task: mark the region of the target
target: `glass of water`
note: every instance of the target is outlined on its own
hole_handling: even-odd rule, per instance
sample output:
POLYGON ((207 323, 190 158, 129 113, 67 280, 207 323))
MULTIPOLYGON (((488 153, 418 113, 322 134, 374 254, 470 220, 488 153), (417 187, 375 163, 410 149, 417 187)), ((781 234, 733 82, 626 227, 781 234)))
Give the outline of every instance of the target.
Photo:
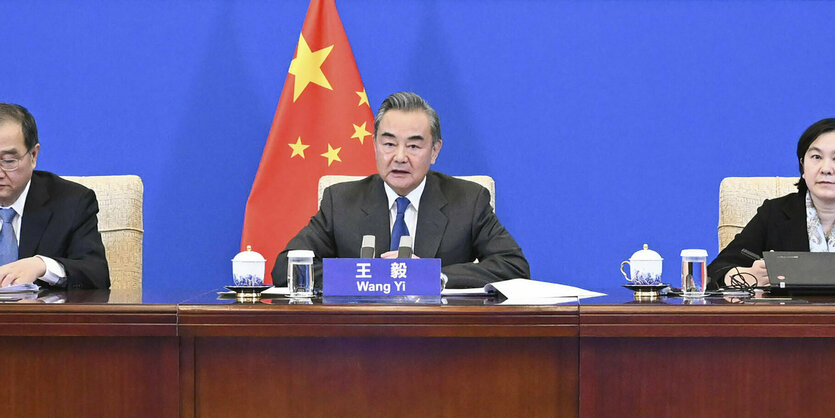
POLYGON ((699 298, 704 297, 707 283, 707 276, 706 272, 707 262, 707 251, 702 249, 686 249, 681 251, 682 263, 682 268, 681 277, 682 283, 681 287, 683 296, 687 298, 699 298))
POLYGON ((289 291, 289 296, 293 298, 313 297, 313 283, 314 279, 313 264, 314 253, 309 250, 292 250, 288 252, 288 261, 287 280, 289 291))

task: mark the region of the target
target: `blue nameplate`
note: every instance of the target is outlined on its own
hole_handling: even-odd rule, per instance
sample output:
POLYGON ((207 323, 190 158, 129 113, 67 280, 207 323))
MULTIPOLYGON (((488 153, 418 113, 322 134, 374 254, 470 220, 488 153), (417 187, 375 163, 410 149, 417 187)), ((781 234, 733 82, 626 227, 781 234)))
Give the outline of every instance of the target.
POLYGON ((323 262, 323 296, 380 296, 431 295, 439 296, 441 291, 440 275, 441 271, 441 259, 378 259, 340 258, 325 258, 323 262))

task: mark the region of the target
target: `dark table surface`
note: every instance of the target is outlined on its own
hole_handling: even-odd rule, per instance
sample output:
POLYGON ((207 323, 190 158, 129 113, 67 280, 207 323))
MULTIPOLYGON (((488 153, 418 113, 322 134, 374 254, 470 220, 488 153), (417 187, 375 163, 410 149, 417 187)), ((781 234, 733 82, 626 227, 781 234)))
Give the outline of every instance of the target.
MULTIPOLYGON (((119 304, 172 305, 231 305, 235 304, 278 305, 308 304, 323 305, 464 306, 515 306, 501 296, 459 296, 425 297, 359 298, 316 297, 308 299, 292 299, 286 296, 266 297, 252 301, 239 301, 234 297, 224 293, 226 288, 215 289, 175 289, 134 291, 117 289, 107 290, 67 290, 43 289, 40 293, 26 296, 14 295, 4 295, 7 300, 1 301, 0 305, 15 303, 119 304), (12 300, 20 296, 21 300, 12 300)), ((775 297, 760 291, 750 297, 741 297, 736 294, 730 295, 713 295, 698 299, 689 299, 676 296, 662 296, 652 299, 636 299, 632 291, 621 286, 612 286, 605 288, 590 289, 606 294, 603 296, 570 300, 557 304, 531 304, 527 306, 569 306, 634 305, 658 306, 693 305, 700 306, 763 305, 784 306, 813 305, 818 306, 835 305, 835 296, 809 295, 799 295, 788 297, 775 297)))

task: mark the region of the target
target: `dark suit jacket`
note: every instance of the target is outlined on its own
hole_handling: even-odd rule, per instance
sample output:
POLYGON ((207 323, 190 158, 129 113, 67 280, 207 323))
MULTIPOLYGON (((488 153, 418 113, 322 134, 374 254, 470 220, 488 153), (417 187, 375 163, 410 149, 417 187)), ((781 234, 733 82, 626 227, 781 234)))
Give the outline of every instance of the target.
POLYGON ((761 256, 763 252, 772 250, 777 251, 810 251, 806 222, 805 194, 792 193, 782 197, 765 201, 758 209, 756 214, 726 248, 722 250, 716 258, 708 267, 708 274, 711 279, 711 288, 723 287, 724 277, 728 270, 734 267, 749 267, 753 264, 753 260, 741 254, 741 249, 747 249, 761 256))
MULTIPOLYGON (((530 278, 529 267, 519 246, 498 220, 490 206, 490 193, 478 184, 431 171, 427 175, 425 188, 420 201, 416 230, 414 234, 414 253, 421 258, 441 258, 442 272, 448 276, 448 287, 480 287, 491 282, 519 277, 530 278), (471 263, 477 258, 480 263, 471 263)), ((382 180, 377 174, 358 181, 336 184, 325 190, 319 210, 277 258, 272 274, 274 285, 286 285, 287 251, 295 249, 314 250, 315 258, 316 287, 321 287, 322 270, 321 258, 358 258, 363 235, 376 235, 376 255, 389 251, 390 235, 389 207, 382 180)))
POLYGON ((21 226, 19 248, 19 259, 39 255, 49 257, 62 264, 66 272, 68 288, 109 288, 110 284, 109 273, 104 248, 97 225, 98 204, 93 191, 79 184, 65 180, 51 173, 42 171, 34 171, 26 201, 21 226))

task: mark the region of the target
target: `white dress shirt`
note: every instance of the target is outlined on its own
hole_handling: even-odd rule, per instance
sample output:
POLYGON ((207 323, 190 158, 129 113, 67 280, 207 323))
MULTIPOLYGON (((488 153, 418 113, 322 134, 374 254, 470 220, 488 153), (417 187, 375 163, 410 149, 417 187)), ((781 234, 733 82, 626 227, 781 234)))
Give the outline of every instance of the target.
MULTIPOLYGON (((61 264, 54 259, 39 255, 35 255, 43 260, 46 265, 46 274, 38 279, 40 279, 52 285, 61 286, 66 280, 66 275, 65 270, 61 264)), ((15 210, 16 214, 11 223, 15 232, 19 247, 20 239, 20 232, 24 210, 26 200, 31 183, 31 178, 18 199, 9 207, 15 210)), ((0 222, 0 230, 2 230, 2 222, 0 222)))
MULTIPOLYGON (((413 190, 405 196, 410 202, 404 215, 404 220, 406 224, 409 234, 412 238, 412 249, 414 247, 416 227, 420 200, 425 187, 426 180, 425 176, 420 184, 413 190)), ((389 185, 384 182, 384 187, 388 200, 390 211, 390 231, 392 230, 396 219, 397 211, 396 199, 400 197, 389 185)))

